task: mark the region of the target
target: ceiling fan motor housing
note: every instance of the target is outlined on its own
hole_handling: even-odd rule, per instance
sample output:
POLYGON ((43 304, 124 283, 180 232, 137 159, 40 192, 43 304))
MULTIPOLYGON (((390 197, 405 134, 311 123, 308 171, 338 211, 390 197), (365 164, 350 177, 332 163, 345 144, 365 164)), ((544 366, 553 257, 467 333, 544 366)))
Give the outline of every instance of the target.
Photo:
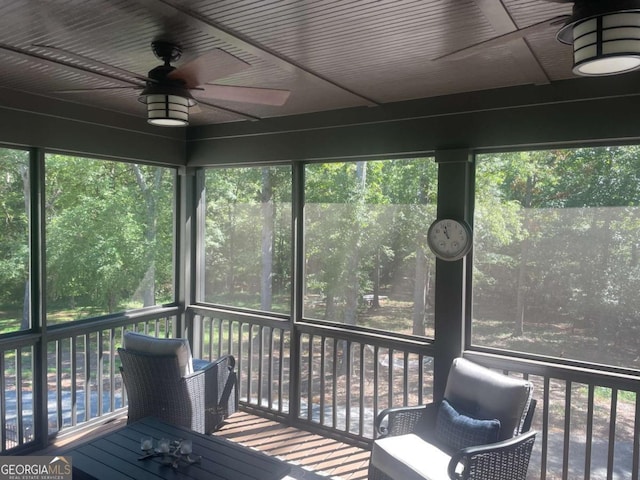
POLYGON ((181 57, 182 51, 181 47, 169 41, 158 40, 152 42, 151 46, 154 53, 156 57, 164 61, 167 66, 171 62, 175 62, 181 57))
POLYGON ((159 65, 148 72, 148 77, 147 86, 156 85, 158 84, 171 85, 175 86, 177 88, 186 88, 185 81, 180 78, 176 77, 175 78, 169 77, 169 74, 175 70, 176 70, 176 67, 169 65, 159 65))

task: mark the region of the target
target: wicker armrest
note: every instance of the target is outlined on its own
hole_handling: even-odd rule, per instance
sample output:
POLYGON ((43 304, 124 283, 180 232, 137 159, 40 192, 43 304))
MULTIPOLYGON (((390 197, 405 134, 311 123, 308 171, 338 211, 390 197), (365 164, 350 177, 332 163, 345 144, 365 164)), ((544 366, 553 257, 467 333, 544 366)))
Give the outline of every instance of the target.
POLYGON ((229 372, 233 371, 235 364, 235 358, 231 355, 225 355, 211 362, 206 362, 198 360, 199 364, 194 372, 184 377, 185 378, 199 375, 203 375, 206 379, 207 384, 211 387, 216 385, 220 388, 214 390, 217 395, 221 394, 224 387, 224 383, 228 377, 229 372))
POLYGON ((199 365, 193 375, 202 375, 205 380, 204 400, 205 420, 205 432, 212 432, 218 429, 227 417, 237 411, 238 405, 238 399, 236 386, 235 359, 232 355, 223 355, 215 360, 204 365, 199 365))
POLYGON ((529 431, 513 438, 496 443, 462 449, 453 455, 448 467, 448 474, 451 479, 458 479, 491 478, 495 480, 525 480, 532 449, 537 431, 529 431), (456 472, 456 468, 461 464, 465 467, 462 472, 456 472), (500 472, 499 476, 495 476, 496 472, 500 472))
POLYGON ((203 397, 197 401, 203 402, 203 398, 205 393, 205 385, 206 379, 204 371, 199 371, 184 376, 179 378, 175 380, 179 383, 184 383, 190 395, 203 397))
POLYGON ((418 429, 428 428, 428 425, 432 425, 435 420, 435 414, 437 410, 435 404, 431 403, 430 404, 417 406, 388 408, 380 412, 376 418, 375 425, 375 430, 379 437, 383 437, 401 435, 411 433, 418 429), (388 418, 386 425, 382 423, 388 418))

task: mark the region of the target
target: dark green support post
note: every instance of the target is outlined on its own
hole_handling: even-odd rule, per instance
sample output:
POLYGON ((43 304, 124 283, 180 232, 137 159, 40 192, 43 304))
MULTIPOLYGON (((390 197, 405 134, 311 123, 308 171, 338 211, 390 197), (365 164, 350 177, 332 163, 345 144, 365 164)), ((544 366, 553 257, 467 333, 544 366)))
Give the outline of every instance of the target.
MULTIPOLYGON (((468 299, 467 288, 471 263, 470 254, 462 259, 455 261, 436 260, 435 315, 434 399, 438 400, 442 398, 450 365, 454 359, 462 354, 465 346, 465 322, 468 299)), ((435 159, 438 164, 438 184, 437 217, 465 220, 472 226, 473 174, 473 156, 468 149, 436 150, 435 159)))
POLYGON ((30 266, 31 270, 29 296, 30 322, 30 331, 40 335, 40 341, 35 345, 34 356, 34 375, 33 396, 34 418, 34 434, 35 444, 40 448, 45 448, 48 444, 49 435, 48 414, 48 393, 47 382, 49 360, 48 355, 48 341, 46 307, 45 303, 46 293, 46 279, 45 222, 44 218, 45 202, 45 154, 42 148, 33 148, 30 152, 30 193, 30 223, 32 227, 30 233, 30 266))
POLYGON ((176 325, 174 336, 183 336, 185 332, 191 346, 193 355, 197 358, 202 358, 203 352, 200 351, 200 342, 196 343, 194 339, 201 339, 202 332, 199 324, 193 322, 192 314, 185 309, 202 295, 202 282, 198 282, 198 278, 202 278, 202 271, 204 264, 202 252, 198 251, 198 240, 204 245, 204 212, 205 207, 204 192, 204 173, 193 168, 183 167, 178 170, 176 192, 178 200, 177 216, 176 249, 177 253, 175 277, 176 281, 176 298, 183 312, 176 325))

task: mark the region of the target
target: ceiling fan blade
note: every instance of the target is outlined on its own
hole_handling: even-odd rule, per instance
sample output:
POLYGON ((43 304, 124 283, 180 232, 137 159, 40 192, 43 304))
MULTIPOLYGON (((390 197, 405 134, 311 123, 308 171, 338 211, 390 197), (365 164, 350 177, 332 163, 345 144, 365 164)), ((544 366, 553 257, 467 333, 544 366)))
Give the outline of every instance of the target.
POLYGON ((52 90, 51 93, 62 93, 64 94, 83 93, 101 91, 124 90, 130 90, 141 89, 144 87, 132 86, 119 86, 115 87, 107 87, 85 88, 72 89, 56 90, 52 90))
MULTIPOLYGON (((200 99, 198 105, 211 109, 231 114, 240 118, 251 121, 257 121, 262 119, 259 117, 255 116, 242 112, 210 103, 209 103, 200 99)), ((191 109, 195 107, 190 107, 191 109)))
POLYGON ((251 87, 220 85, 206 84, 194 91, 195 95, 208 98, 265 105, 280 106, 284 105, 290 95, 290 91, 286 90, 251 87))
POLYGON ((171 72, 168 77, 172 79, 182 79, 188 88, 193 88, 204 84, 211 81, 244 71, 251 66, 242 60, 220 49, 214 49, 180 66, 171 72))
MULTIPOLYGON (((149 78, 99 61, 58 47, 41 44, 33 44, 33 46, 49 52, 65 56, 70 59, 111 71, 111 72, 119 74, 145 82, 150 81, 155 81, 149 78)), ((100 71, 96 70, 96 73, 100 74, 100 71)))
POLYGON ((479 43, 446 54, 435 58, 431 61, 444 60, 456 60, 461 59, 485 50, 492 47, 505 45, 510 42, 538 32, 543 31, 551 27, 564 22, 570 16, 560 16, 540 22, 479 43))

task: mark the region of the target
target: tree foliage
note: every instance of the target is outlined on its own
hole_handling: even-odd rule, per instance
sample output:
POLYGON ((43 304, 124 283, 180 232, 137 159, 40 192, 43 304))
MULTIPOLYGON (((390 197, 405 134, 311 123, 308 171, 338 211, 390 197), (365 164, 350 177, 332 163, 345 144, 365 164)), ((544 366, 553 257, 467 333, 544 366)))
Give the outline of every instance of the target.
POLYGON ((209 302, 279 312, 288 312, 290 308, 291 264, 291 167, 240 168, 218 168, 207 170, 205 175, 206 199, 204 300, 209 302))
MULTIPOLYGON (((417 264, 424 264, 423 272, 434 258, 418 257, 417 249, 427 249, 420 232, 425 233, 435 211, 437 169, 432 159, 421 159, 347 162, 308 164, 305 169, 304 244, 306 315, 349 324, 362 324, 363 295, 392 296, 411 302, 417 264)), ((209 302, 281 312, 290 312, 291 262, 292 253, 290 200, 292 193, 291 169, 287 167, 213 168, 206 172, 207 213, 206 217, 205 298, 209 302), (265 299, 268 289, 263 287, 266 278, 271 278, 273 304, 265 299)), ((427 304, 423 297, 419 310, 419 323, 414 333, 424 335, 427 304)), ((428 279, 420 278, 420 292, 424 298, 428 279)), ((388 325, 388 329, 401 329, 399 325, 388 325)))
MULTIPOLYGON (((46 307, 50 323, 110 313, 173 299, 173 239, 174 177, 170 169, 109 161, 100 161, 64 155, 51 154, 46 156, 44 204, 46 257, 46 307)), ((3 332, 20 328, 20 311, 25 300, 29 260, 29 165, 27 153, 3 148, 0 152, 0 200, 5 226, 0 235, 0 282, 3 286, 0 301, 5 310, 3 332)))
POLYGON ((0 311, 8 309, 13 311, 13 315, 22 310, 25 287, 28 280, 29 252, 28 243, 29 225, 28 201, 29 176, 28 178, 29 159, 28 152, 19 150, 7 149, 0 149, 0 311))
POLYGON ((77 304, 94 306, 106 314, 125 308, 127 303, 151 305, 156 303, 156 285, 160 298, 170 299, 172 294, 173 196, 173 176, 169 170, 163 168, 56 155, 49 155, 46 160, 46 181, 45 200, 46 206, 47 284, 48 299, 55 304, 61 301, 72 307, 77 304))
MULTIPOLYGON (((428 305, 425 297, 431 273, 425 274, 434 258, 423 255, 427 249, 424 239, 429 223, 434 219, 437 184, 437 170, 432 158, 316 164, 307 165, 305 181, 305 231, 306 293, 311 305, 316 302, 324 306, 324 312, 308 309, 307 314, 329 320, 355 324, 366 324, 367 320, 353 310, 357 303, 362 307, 364 295, 372 299, 369 303, 375 307, 380 294, 413 303, 416 321, 411 332, 424 336, 428 305)), ((380 328, 397 331, 403 330, 400 325, 386 324, 380 328)))
MULTIPOLYGON (((607 352, 614 350, 636 356, 640 326, 640 240, 640 146, 620 146, 480 155, 477 163, 474 232, 474 332, 482 331, 483 322, 500 322, 499 332, 482 336, 482 344, 575 356, 609 362, 607 352), (526 338, 540 325, 568 332, 556 346, 541 341, 505 344, 507 337, 526 338), (595 347, 575 353, 585 341, 595 347)), ((433 258, 425 243, 425 232, 435 216, 438 168, 431 158, 314 163, 305 166, 304 217, 305 316, 423 335, 432 318, 433 258), (376 309, 382 296, 413 306, 408 325, 373 324, 368 309, 376 309)), ((46 156, 44 196, 47 310, 53 321, 75 319, 173 299, 173 172, 164 168, 51 154, 46 156)), ((204 301, 288 314, 292 281, 292 171, 289 166, 267 167, 212 168, 205 172, 206 200, 204 301)), ((21 320, 29 271, 29 152, 0 148, 0 319, 13 319, 15 329, 21 320)))
MULTIPOLYGON (((629 364, 631 356, 637 357, 640 316, 638 247, 640 184, 640 147, 622 146, 509 153, 482 156, 477 166, 475 241, 474 309, 478 320, 502 320, 513 324, 512 334, 521 335, 544 324, 547 331, 566 331, 555 346, 540 341, 518 345, 525 350, 608 363, 629 364), (612 359, 611 351, 620 352, 612 359), (590 343, 594 348, 583 348, 590 343)), ((482 341, 502 347, 505 331, 482 341)))

